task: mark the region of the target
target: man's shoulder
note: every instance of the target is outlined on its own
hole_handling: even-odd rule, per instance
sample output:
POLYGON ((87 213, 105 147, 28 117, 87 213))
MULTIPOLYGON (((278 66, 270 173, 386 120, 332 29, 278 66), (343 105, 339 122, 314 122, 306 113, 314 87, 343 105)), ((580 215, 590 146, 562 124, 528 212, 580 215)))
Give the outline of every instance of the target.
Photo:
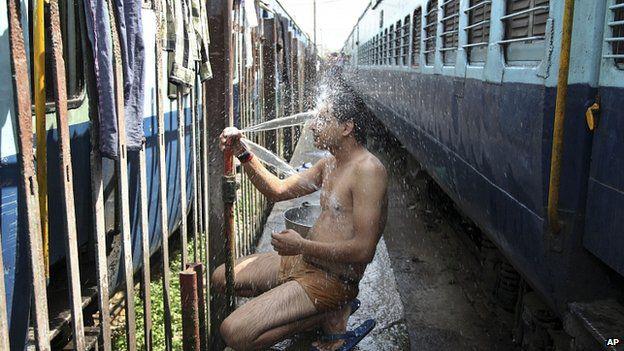
POLYGON ((381 161, 377 157, 368 151, 360 157, 361 158, 355 167, 355 173, 359 176, 364 176, 387 177, 387 172, 385 167, 381 161))

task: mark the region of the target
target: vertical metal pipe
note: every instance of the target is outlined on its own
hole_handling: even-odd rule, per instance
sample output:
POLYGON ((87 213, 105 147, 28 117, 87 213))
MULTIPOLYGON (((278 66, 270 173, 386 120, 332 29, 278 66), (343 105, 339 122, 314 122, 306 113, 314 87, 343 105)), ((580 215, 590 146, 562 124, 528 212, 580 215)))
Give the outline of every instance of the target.
POLYGON ((206 329, 206 296, 204 293, 204 279, 205 271, 203 263, 193 263, 195 264, 190 264, 186 267, 195 271, 196 275, 197 293, 198 313, 199 325, 200 347, 202 351, 207 351, 208 349, 207 344, 208 346, 207 340, 208 341, 206 329))
POLYGON ((151 300, 150 277, 151 273, 150 262, 150 236, 148 223, 147 180, 147 170, 145 150, 146 146, 144 142, 139 153, 140 195, 141 202, 140 206, 141 216, 141 236, 142 258, 142 278, 141 285, 143 299, 144 335, 144 351, 151 351, 153 347, 151 306, 151 300))
POLYGON ((91 182, 93 219, 94 225, 94 238, 96 261, 96 273, 98 284, 98 303, 100 314, 100 331, 103 351, 111 351, 111 331, 110 318, 108 269, 106 249, 106 231, 104 213, 104 203, 102 169, 102 160, 97 139, 98 123, 97 118, 92 119, 91 138, 92 142, 91 157, 91 182))
POLYGON ((165 128, 164 111, 165 105, 163 92, 163 88, 167 83, 165 72, 163 70, 163 49, 162 44, 164 37, 164 19, 162 5, 162 1, 154 1, 155 8, 157 29, 155 51, 156 101, 157 124, 158 134, 158 151, 159 163, 158 167, 159 179, 159 204, 161 224, 161 253, 163 293, 163 305, 165 340, 165 351, 172 351, 172 341, 173 335, 171 321, 170 269, 169 264, 169 249, 168 245, 169 231, 168 221, 166 159, 165 150, 165 128))
POLYGON ((33 57, 34 79, 34 92, 36 123, 37 147, 36 145, 37 173, 37 177, 39 185, 39 202, 44 255, 44 263, 47 277, 49 278, 49 254, 48 245, 49 241, 48 234, 49 230, 48 225, 48 207, 47 184, 47 155, 46 124, 46 115, 45 106, 46 102, 45 83, 45 36, 44 13, 44 0, 36 0, 35 3, 33 26, 33 39, 34 53, 33 57))
POLYGON ((187 203, 186 168, 186 154, 185 133, 186 116, 184 104, 184 97, 182 93, 182 88, 180 85, 177 90, 177 103, 178 131, 178 159, 180 178, 180 201, 181 223, 179 230, 180 231, 181 247, 182 252, 181 257, 181 270, 185 270, 185 266, 188 261, 188 246, 187 237, 188 233, 187 220, 187 203))
POLYGON ((183 348, 184 351, 200 351, 200 342, 199 319, 197 275, 193 268, 189 268, 179 273, 182 314, 183 348))
POLYGON ((35 343, 39 351, 50 351, 49 332, 49 325, 45 276, 45 268, 43 264, 43 253, 39 212, 38 185, 34 171, 34 160, 32 140, 32 122, 31 105, 27 59, 24 42, 24 34, 20 20, 21 14, 16 0, 7 0, 10 59, 17 126, 18 148, 18 164, 20 175, 18 186, 19 202, 24 205, 19 207, 20 228, 27 234, 32 278, 33 296, 34 316, 33 321, 35 333, 35 343))
POLYGON ((79 263, 78 244, 76 224, 74 198, 73 181, 67 103, 66 78, 65 65, 63 57, 63 43, 61 35, 60 10, 58 0, 50 0, 49 11, 49 33, 51 41, 52 57, 52 80, 54 88, 57 128, 59 139, 60 166, 59 173, 61 180, 63 211, 63 225, 65 232, 65 242, 67 269, 67 273, 69 277, 69 292, 72 320, 74 345, 76 350, 80 351, 85 349, 85 343, 79 263))
POLYGON ((199 200, 198 202, 197 161, 196 122, 196 108, 197 110, 195 95, 196 84, 191 89, 190 97, 191 109, 191 145, 190 149, 191 159, 191 174, 193 191, 192 192, 192 203, 191 207, 192 211, 192 222, 193 258, 193 262, 198 262, 197 239, 198 241, 198 208, 199 200))
MULTIPOLYGON (((225 263, 226 285, 226 295, 230 309, 234 307, 234 300, 235 296, 234 283, 235 276, 234 267, 234 263, 236 251, 236 242, 234 226, 234 202, 224 201, 224 235, 226 242, 226 259, 225 263)), ((234 177, 234 173, 233 156, 231 151, 227 150, 224 153, 224 177, 234 177)))
POLYGON ((574 0, 565 0, 564 7, 562 36, 558 78, 558 82, 553 133, 553 138, 551 154, 551 160, 548 201, 548 208, 547 208, 549 224, 552 233, 559 233, 561 229, 561 225, 558 212, 559 204, 560 181, 562 164, 565 112, 567 97, 571 42, 573 25, 574 7, 574 0))
POLYGON ((120 40, 116 25, 115 14, 111 2, 108 2, 111 19, 111 27, 114 59, 115 93, 118 134, 118 156, 117 165, 119 173, 117 179, 120 196, 119 212, 120 218, 120 230, 122 237, 122 263, 124 275, 126 326, 126 339, 128 351, 135 351, 137 347, 136 342, 136 319, 134 293, 132 249, 132 243, 130 221, 128 171, 126 141, 126 130, 124 100, 124 86, 123 82, 120 40))
MULTIPOLYGON (((4 273, 0 278, 0 350, 10 350, 9 346, 8 317, 8 313, 6 301, 6 292, 5 288, 4 273)), ((0 229, 0 272, 4 272, 3 258, 2 243, 2 239, 1 226, 0 229)))

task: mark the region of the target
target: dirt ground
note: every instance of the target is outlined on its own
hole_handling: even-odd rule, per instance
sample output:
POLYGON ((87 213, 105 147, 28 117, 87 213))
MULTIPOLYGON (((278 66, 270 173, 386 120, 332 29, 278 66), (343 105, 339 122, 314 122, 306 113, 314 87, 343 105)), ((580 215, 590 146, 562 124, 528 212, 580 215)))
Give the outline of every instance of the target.
POLYGON ((498 308, 480 283, 482 268, 475 244, 470 240, 468 231, 477 229, 466 225, 442 191, 424 172, 418 171, 418 166, 401 146, 385 137, 382 141, 369 143, 369 147, 386 165, 390 175, 388 221, 384 235, 399 291, 404 307, 406 323, 409 331, 411 350, 427 351, 440 350, 519 350, 512 340, 513 315, 498 308))

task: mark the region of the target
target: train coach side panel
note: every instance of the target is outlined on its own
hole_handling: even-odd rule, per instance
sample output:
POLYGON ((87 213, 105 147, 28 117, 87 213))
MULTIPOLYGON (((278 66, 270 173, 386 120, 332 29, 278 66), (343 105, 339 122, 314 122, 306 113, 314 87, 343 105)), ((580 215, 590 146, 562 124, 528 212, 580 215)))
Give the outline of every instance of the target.
POLYGON ((570 87, 571 102, 568 107, 561 200, 562 218, 567 221, 560 254, 553 251, 553 245, 546 234, 545 209, 547 196, 555 89, 542 86, 516 83, 494 84, 481 81, 437 75, 426 75, 398 69, 359 68, 347 68, 346 77, 387 127, 393 132, 467 215, 473 219, 492 239, 533 286, 542 293, 553 306, 575 299, 595 297, 594 287, 604 281, 604 275, 591 273, 598 263, 577 244, 581 241, 591 138, 578 119, 583 117, 583 103, 596 92, 587 86, 579 85, 570 87))

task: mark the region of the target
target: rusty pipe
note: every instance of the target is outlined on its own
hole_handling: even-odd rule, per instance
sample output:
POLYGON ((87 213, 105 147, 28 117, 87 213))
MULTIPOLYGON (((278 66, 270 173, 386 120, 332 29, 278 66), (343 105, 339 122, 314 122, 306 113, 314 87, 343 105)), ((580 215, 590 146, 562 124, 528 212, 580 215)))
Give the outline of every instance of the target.
POLYGON ((183 351, 200 351, 199 311, 198 302, 198 297, 197 274, 193 268, 188 268, 179 273, 182 314, 183 340, 183 351))
POLYGON ((558 211, 559 204, 560 182, 562 163, 564 130, 565 112, 567 97, 568 80, 570 59, 571 39, 573 26, 574 0, 565 0, 564 8, 560 58, 558 77, 558 84, 556 100, 555 117, 554 121, 549 184, 548 203, 547 211, 548 215, 548 221, 551 232, 555 234, 560 232, 561 226, 558 211))

